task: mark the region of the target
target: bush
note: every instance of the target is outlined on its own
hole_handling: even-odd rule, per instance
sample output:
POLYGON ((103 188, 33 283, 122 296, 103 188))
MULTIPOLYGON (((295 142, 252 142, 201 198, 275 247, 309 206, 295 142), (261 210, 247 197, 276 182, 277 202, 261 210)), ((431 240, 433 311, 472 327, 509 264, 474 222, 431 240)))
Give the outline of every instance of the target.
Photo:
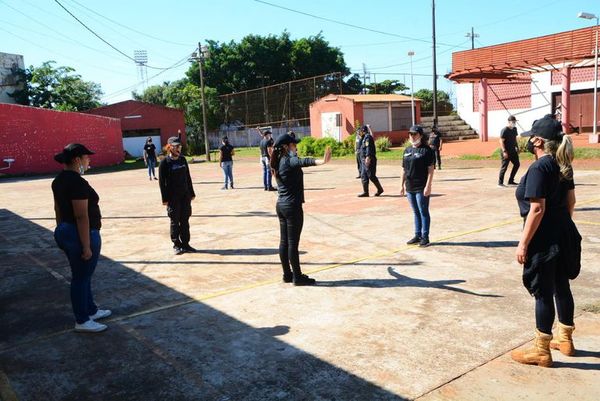
POLYGON ((309 156, 314 154, 313 148, 315 140, 316 139, 310 136, 307 136, 302 138, 300 143, 297 144, 298 153, 303 156, 309 156))
POLYGON ((346 155, 347 154, 351 154, 355 152, 356 133, 351 135, 344 139, 342 143, 342 147, 346 155))
POLYGON ((527 143, 529 139, 528 137, 518 137, 517 139, 517 143, 519 151, 523 153, 527 152, 527 143))
POLYGON ((390 151, 392 144, 389 138, 387 137, 379 137, 375 142, 375 146, 377 151, 380 152, 386 152, 390 151))
POLYGON ((333 156, 342 156, 354 153, 354 139, 351 140, 348 138, 341 143, 332 138, 320 138, 316 139, 312 137, 304 137, 298 145, 298 153, 302 156, 319 157, 323 157, 326 146, 331 146, 333 156))

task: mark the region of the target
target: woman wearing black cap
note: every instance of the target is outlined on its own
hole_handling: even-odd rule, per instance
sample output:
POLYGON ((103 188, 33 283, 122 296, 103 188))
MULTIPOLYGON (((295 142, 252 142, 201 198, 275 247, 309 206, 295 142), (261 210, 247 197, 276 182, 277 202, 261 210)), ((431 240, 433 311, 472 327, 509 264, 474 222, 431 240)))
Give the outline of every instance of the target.
POLYGON ((419 246, 425 247, 429 245, 429 233, 430 225, 429 202, 431 193, 434 170, 435 157, 432 149, 427 145, 428 139, 421 126, 415 125, 410 128, 409 133, 409 138, 411 145, 404 150, 403 159, 403 169, 401 195, 406 194, 414 214, 415 235, 407 244, 419 244, 419 246))
POLYGON ((91 279, 97 264, 101 247, 100 229, 101 225, 101 215, 99 207, 99 196, 86 180, 81 177, 89 167, 89 155, 95 154, 83 145, 74 143, 66 146, 61 153, 55 155, 55 160, 65 166, 52 183, 52 188, 54 199, 54 206, 57 226, 54 233, 55 239, 59 248, 65 252, 71 268, 72 276, 70 290, 72 306, 76 321, 75 330, 81 332, 100 332, 105 330, 108 326, 94 321, 110 316, 111 310, 99 310, 94 302, 91 287, 91 279))
POLYGON ((144 146, 143 151, 143 155, 145 164, 148 169, 149 180, 157 180, 155 170, 157 160, 156 151, 156 146, 152 142, 152 138, 148 137, 144 146))
POLYGON ((167 156, 161 162, 159 166, 159 183, 163 205, 167 205, 167 213, 170 219, 170 234, 173 245, 174 254, 178 255, 188 252, 195 252, 196 250, 189 245, 190 235, 189 219, 192 213, 191 201, 195 199, 195 193, 193 187, 188 164, 184 156, 181 155, 181 143, 179 137, 170 137, 166 146, 167 156))
POLYGON ((512 358, 521 363, 548 367, 553 365, 550 348, 555 348, 567 355, 573 355, 575 351, 572 339, 572 333, 574 329, 574 303, 568 280, 577 277, 580 268, 581 238, 572 220, 575 201, 572 161, 574 156, 571 138, 563 134, 561 123, 547 116, 534 122, 531 131, 521 135, 529 136, 528 149, 537 158, 522 178, 516 191, 516 195, 521 215, 525 220, 523 231, 516 253, 517 262, 524 265, 523 282, 530 294, 535 297, 536 337, 534 346, 529 349, 512 351, 512 358), (552 328, 555 317, 555 301, 559 319, 557 340, 552 341, 552 328))
POLYGON ((289 134, 283 134, 274 142, 274 149, 270 161, 270 165, 278 185, 278 198, 276 209, 280 224, 280 237, 279 254, 283 270, 283 281, 287 283, 293 282, 296 286, 307 285, 314 285, 317 281, 301 273, 298 249, 303 222, 304 185, 302 168, 311 166, 327 164, 331 158, 331 150, 328 146, 325 152, 324 159, 304 158, 298 158, 296 145, 300 140, 289 134))

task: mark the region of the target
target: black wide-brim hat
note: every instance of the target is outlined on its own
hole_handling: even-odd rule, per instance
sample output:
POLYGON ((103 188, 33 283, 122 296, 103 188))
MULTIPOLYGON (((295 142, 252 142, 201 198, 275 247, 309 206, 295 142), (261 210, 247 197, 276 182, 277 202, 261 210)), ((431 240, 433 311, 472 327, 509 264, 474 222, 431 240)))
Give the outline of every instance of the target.
POLYGON ((84 155, 91 155, 96 154, 83 145, 78 143, 70 143, 63 148, 62 152, 58 153, 54 156, 54 160, 62 164, 68 163, 77 157, 80 157, 84 155))

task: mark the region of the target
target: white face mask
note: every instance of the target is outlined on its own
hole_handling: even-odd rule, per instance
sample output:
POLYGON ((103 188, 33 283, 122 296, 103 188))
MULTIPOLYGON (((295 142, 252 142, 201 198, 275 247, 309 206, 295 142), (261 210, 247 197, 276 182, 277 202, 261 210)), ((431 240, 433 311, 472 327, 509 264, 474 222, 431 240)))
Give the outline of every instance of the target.
POLYGON ((85 169, 83 165, 81 163, 79 166, 79 171, 80 175, 84 175, 85 171, 85 169))
POLYGON ((298 154, 294 151, 290 150, 288 153, 289 157, 294 157, 298 154))
POLYGON ((508 124, 508 127, 513 128, 516 126, 516 123, 512 121, 511 120, 508 124))

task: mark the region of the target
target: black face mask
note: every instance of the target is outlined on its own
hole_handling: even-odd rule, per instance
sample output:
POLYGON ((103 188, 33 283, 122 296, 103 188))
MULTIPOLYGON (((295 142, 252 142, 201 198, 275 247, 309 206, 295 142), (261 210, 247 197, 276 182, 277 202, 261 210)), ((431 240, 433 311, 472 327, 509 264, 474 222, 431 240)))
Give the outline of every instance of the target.
POLYGON ((535 145, 533 143, 532 138, 530 138, 527 143, 527 145, 526 147, 528 152, 532 154, 535 154, 535 145))

